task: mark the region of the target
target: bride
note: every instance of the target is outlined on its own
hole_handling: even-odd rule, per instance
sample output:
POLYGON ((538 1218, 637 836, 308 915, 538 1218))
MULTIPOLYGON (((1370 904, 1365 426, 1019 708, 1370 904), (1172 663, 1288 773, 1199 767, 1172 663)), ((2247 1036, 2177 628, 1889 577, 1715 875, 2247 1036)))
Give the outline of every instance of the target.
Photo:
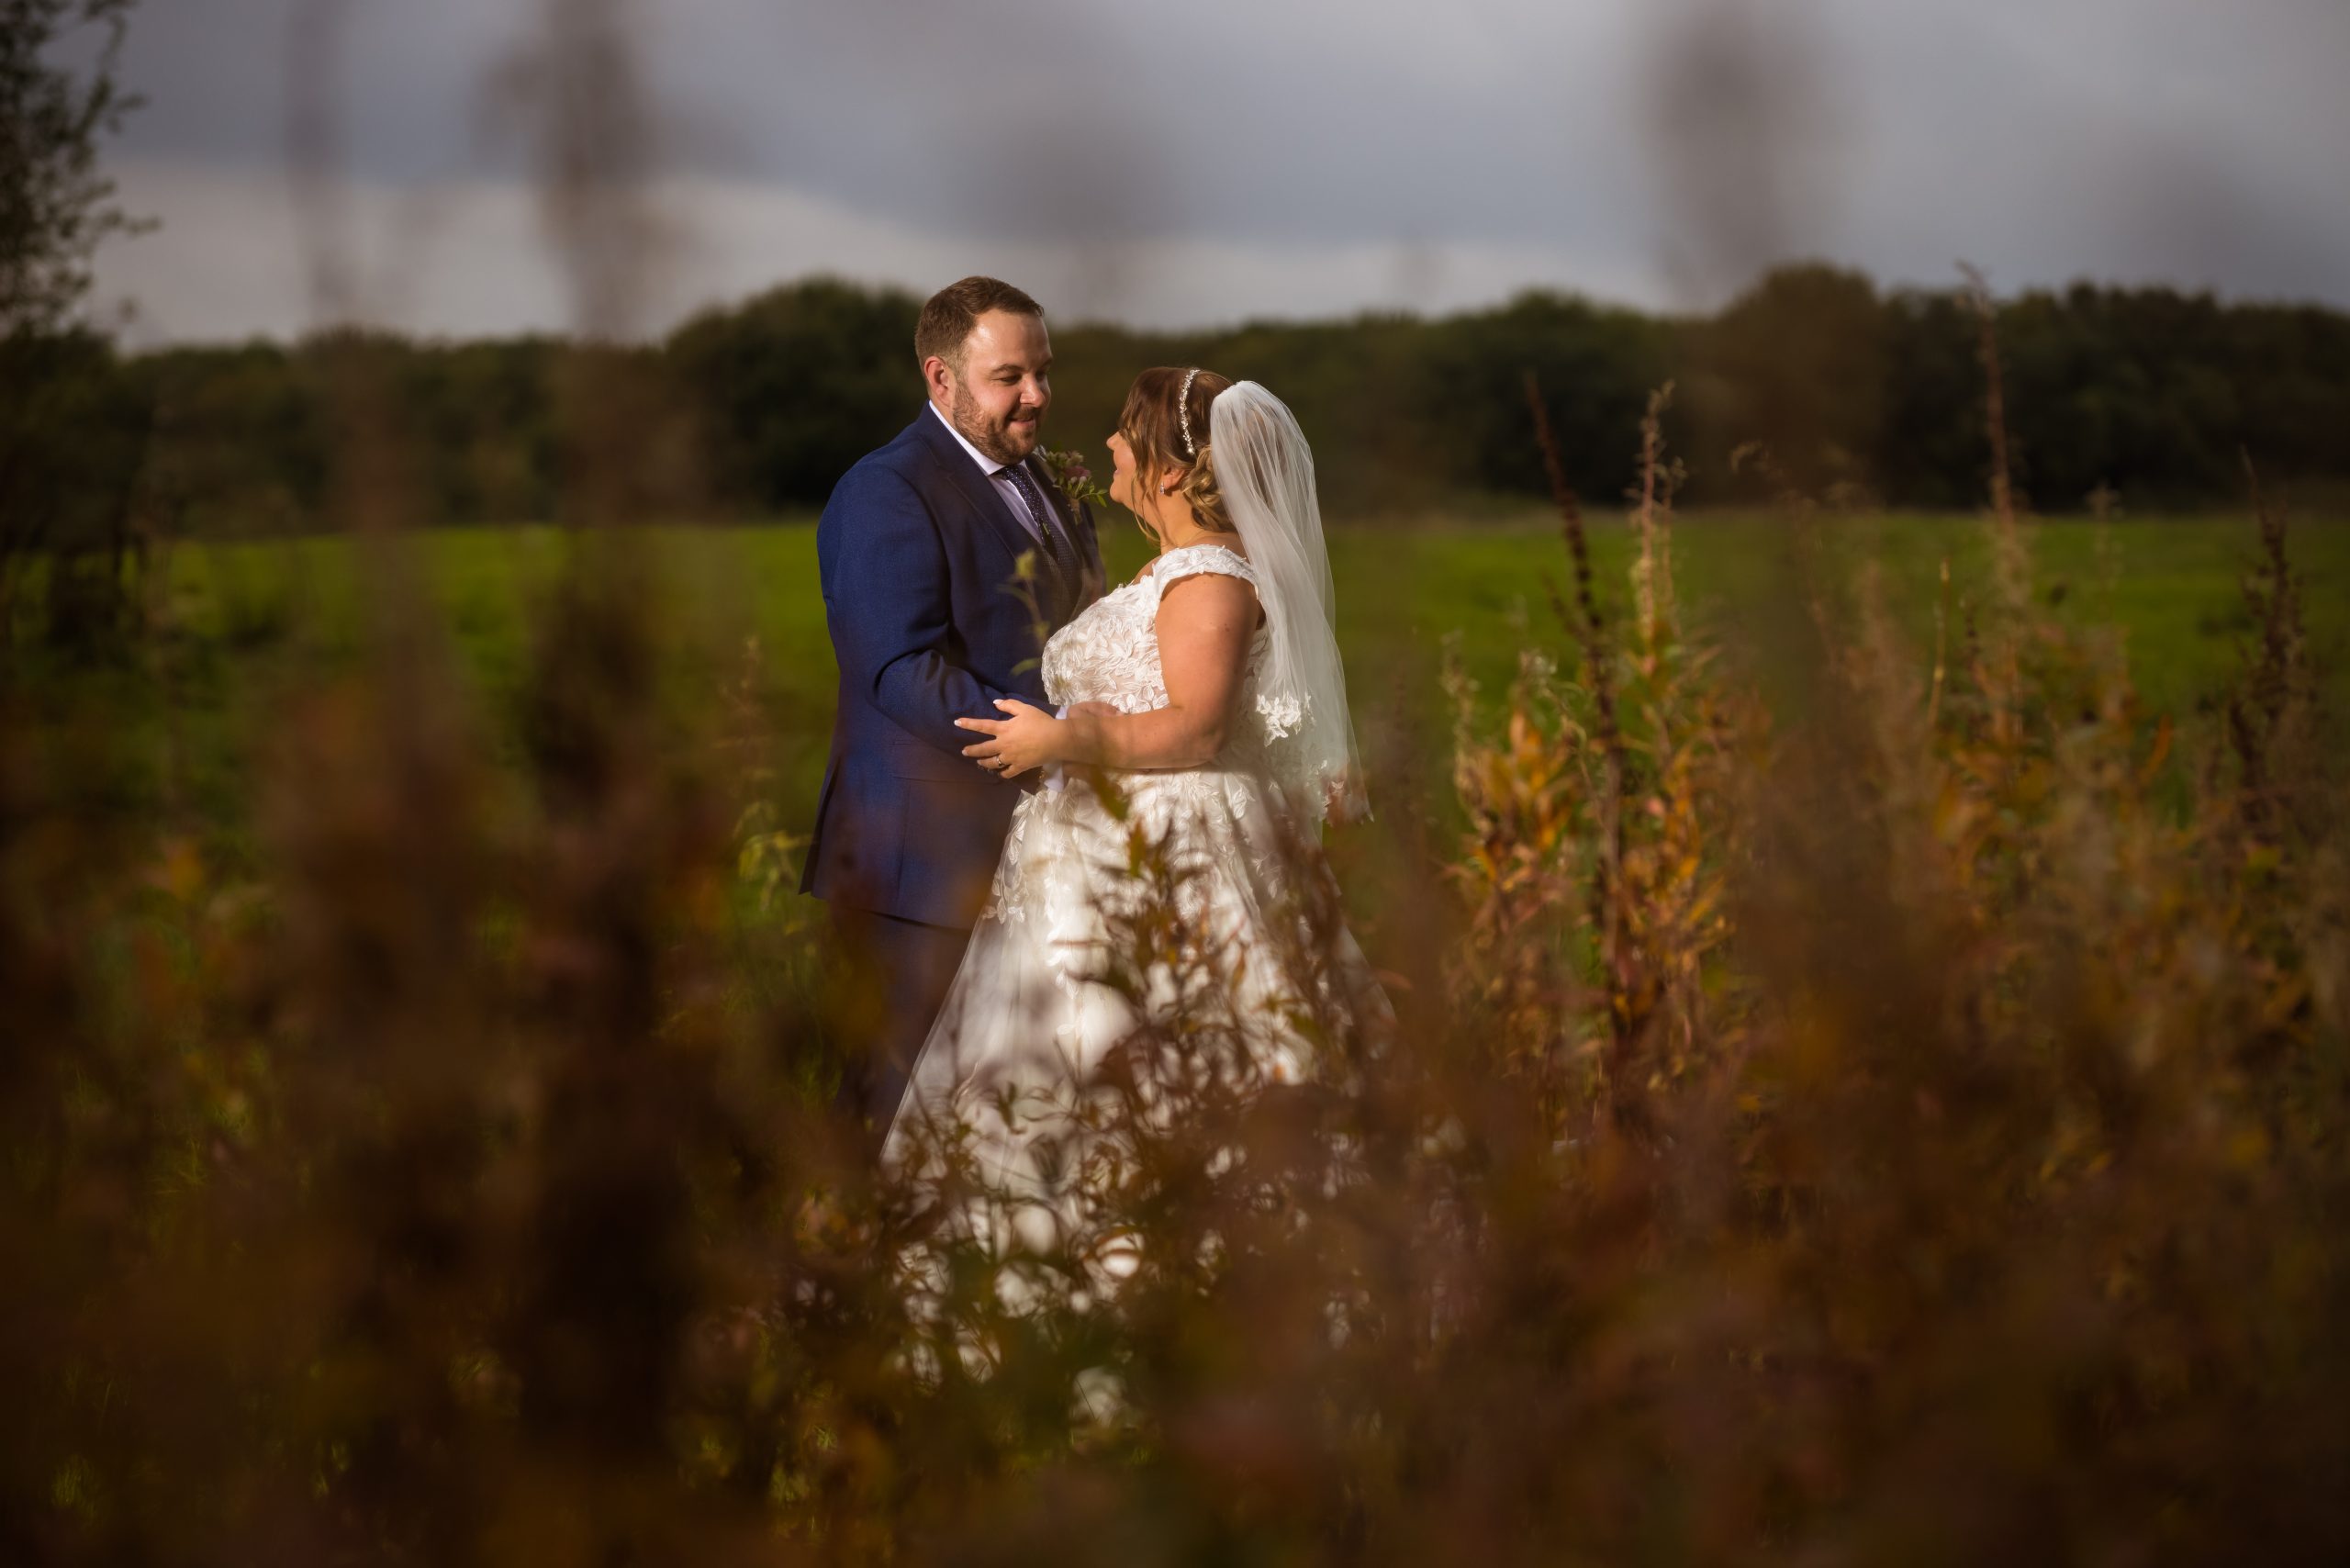
POLYGON ((1333 1027, 1385 1008, 1359 950, 1338 919, 1315 845, 1325 815, 1363 815, 1365 800, 1333 622, 1334 600, 1309 449, 1290 410, 1262 386, 1197 369, 1158 368, 1137 377, 1112 438, 1112 498, 1132 510, 1160 548, 1154 562, 1054 634, 1042 652, 1043 682, 1064 716, 1006 699, 1002 718, 957 721, 979 735, 964 755, 1007 778, 1046 769, 1046 786, 1026 795, 1014 813, 988 902, 884 1144, 884 1164, 903 1170, 951 1141, 969 1149, 981 1181, 1030 1200, 1013 1226, 1034 1246, 1050 1245, 1029 1222, 1064 1228, 1075 1218, 1069 1129, 1083 1125, 1085 1094, 1116 1053, 1175 1018, 1207 1019, 1225 1047, 1214 1073, 1241 1092, 1310 1081, 1332 1065, 1316 1058, 1333 1027))

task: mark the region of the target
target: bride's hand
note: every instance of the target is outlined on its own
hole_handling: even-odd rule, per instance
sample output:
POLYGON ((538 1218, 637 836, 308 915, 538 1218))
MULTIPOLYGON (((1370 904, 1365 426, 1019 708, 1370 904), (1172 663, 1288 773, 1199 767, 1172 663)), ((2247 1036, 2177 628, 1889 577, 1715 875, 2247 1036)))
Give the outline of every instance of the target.
POLYGON ((1058 745, 1063 725, 1047 711, 1015 699, 998 700, 994 706, 1009 716, 1000 720, 957 718, 957 726, 991 737, 962 749, 981 767, 1002 778, 1012 778, 1039 767, 1065 760, 1058 745))

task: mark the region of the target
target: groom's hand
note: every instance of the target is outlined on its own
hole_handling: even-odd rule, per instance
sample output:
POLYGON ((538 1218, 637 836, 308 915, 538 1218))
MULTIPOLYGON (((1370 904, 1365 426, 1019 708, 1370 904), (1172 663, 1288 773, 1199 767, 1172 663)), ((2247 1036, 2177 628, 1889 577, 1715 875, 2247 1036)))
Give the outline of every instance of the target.
POLYGON ((1015 699, 1001 699, 993 705, 1008 717, 999 720, 957 718, 957 726, 990 737, 962 749, 980 767, 1002 778, 1013 778, 1038 767, 1064 760, 1057 744, 1064 723, 1043 710, 1015 699))

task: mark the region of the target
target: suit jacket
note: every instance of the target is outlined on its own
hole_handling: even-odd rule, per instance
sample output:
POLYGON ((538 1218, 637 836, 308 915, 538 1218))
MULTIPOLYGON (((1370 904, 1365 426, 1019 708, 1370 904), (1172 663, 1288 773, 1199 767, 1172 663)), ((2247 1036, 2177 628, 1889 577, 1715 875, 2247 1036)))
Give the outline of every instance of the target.
POLYGON ((1034 782, 996 778, 959 752, 981 737, 954 726, 957 717, 1002 717, 993 701, 1008 696, 1047 706, 1039 666, 1043 631, 1056 631, 1102 590, 1102 557, 1090 512, 1068 502, 1033 456, 1024 466, 1049 505, 1057 505, 1083 566, 1080 582, 1060 583, 1045 552, 934 413, 926 408, 892 442, 859 461, 837 484, 818 523, 818 551, 828 628, 839 668, 836 721, 800 890, 841 904, 933 924, 970 927, 982 905, 1015 802, 1034 782), (1034 554, 1033 606, 1018 591, 1019 558, 1034 554))

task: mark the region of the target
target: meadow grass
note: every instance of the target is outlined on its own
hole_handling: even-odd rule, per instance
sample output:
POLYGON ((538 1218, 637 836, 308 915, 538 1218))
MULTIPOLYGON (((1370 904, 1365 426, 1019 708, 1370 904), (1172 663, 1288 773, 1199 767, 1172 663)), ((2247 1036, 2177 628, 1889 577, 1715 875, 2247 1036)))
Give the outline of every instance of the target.
MULTIPOLYGON (((1455 527, 1426 519, 1410 527, 1333 524, 1331 546, 1357 722, 1371 756, 1426 756, 1428 777, 1411 782, 1440 795, 1449 719, 1438 677, 1448 645, 1483 693, 1504 689, 1529 644, 1568 652, 1550 599, 1567 565, 1553 522, 1528 512, 1455 527)), ((174 550, 164 575, 174 656, 148 716, 174 734, 173 764, 198 816, 234 812, 240 784, 233 752, 258 739, 285 679, 354 658, 364 644, 363 584, 378 565, 347 537, 185 545, 174 550)), ((836 673, 823 621, 812 518, 790 517, 736 526, 674 526, 648 532, 646 593, 659 597, 672 638, 661 673, 678 702, 698 707, 748 681, 783 747, 778 768, 779 820, 802 826, 811 814, 832 717, 836 673)), ((2039 596, 2067 619, 2119 631, 2147 719, 2168 714, 2189 736, 2199 733, 2251 628, 2238 585, 2257 542, 2247 516, 2036 521, 2031 528, 2039 596)), ((1823 515, 1809 531, 1818 558, 1806 574, 1804 533, 1783 517, 1718 512, 1680 519, 1674 568, 1695 622, 1768 682, 1770 644, 1803 616, 1807 581, 1839 591, 1864 559, 1882 568, 1896 623, 1912 629, 1924 660, 1945 599, 1939 574, 1950 563, 1949 635, 1954 643, 1988 576, 1988 532, 1979 518, 1948 515, 1823 515)), ((566 559, 571 534, 538 527, 420 532, 407 540, 464 672, 494 719, 529 669, 531 631, 566 559)), ((2333 689, 2350 692, 2350 528, 2325 519, 2299 526, 2289 546, 2305 576, 2313 652, 2333 689)), ((1620 514, 1594 519, 1593 548, 1603 611, 1624 615, 1635 536, 1620 514)), ((1113 581, 1129 577, 1149 552, 1136 532, 1105 521, 1102 535, 1113 581)), ((1802 701, 1801 692, 1774 691, 1781 708, 1802 701)))

